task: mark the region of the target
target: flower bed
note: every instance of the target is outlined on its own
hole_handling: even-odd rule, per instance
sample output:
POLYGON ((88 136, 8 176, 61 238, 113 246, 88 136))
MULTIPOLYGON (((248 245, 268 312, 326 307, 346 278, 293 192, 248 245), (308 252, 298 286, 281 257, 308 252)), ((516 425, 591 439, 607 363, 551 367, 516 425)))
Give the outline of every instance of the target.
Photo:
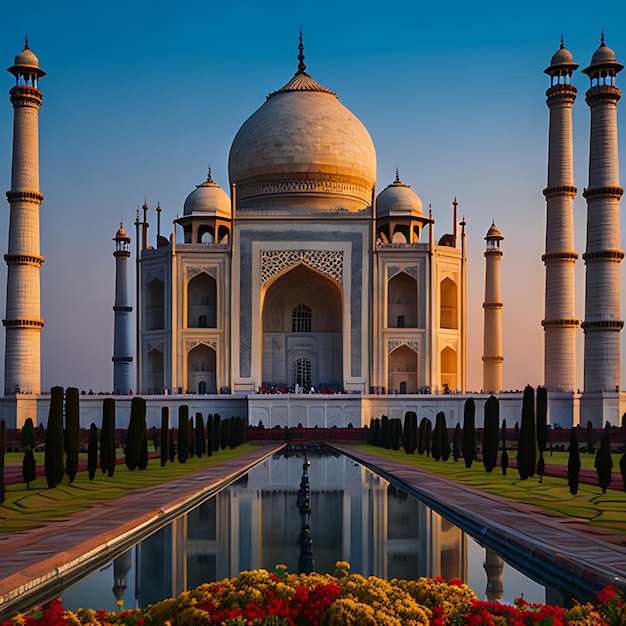
POLYGON ((526 603, 523 599, 517 599, 514 606, 478 600, 473 592, 459 579, 426 578, 388 581, 372 576, 368 578, 350 572, 349 563, 337 562, 334 575, 311 574, 307 575, 289 574, 284 566, 278 566, 273 573, 263 570, 243 572, 235 578, 204 584, 175 598, 162 601, 144 609, 126 610, 114 613, 90 609, 64 610, 59 599, 27 615, 17 615, 1 626, 108 626, 118 624, 132 626, 446 626, 468 625, 473 626, 571 626, 594 625, 626 626, 625 593, 611 585, 598 594, 598 604, 577 604, 571 608, 526 603))

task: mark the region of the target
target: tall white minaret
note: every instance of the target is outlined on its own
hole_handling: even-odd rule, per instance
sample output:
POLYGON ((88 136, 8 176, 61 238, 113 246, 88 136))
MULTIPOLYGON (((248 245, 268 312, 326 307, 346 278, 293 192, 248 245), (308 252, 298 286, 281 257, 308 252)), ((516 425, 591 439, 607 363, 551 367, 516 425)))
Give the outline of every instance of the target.
POLYGON ((549 67, 543 71, 550 76, 550 86, 546 93, 550 113, 548 169, 547 186, 543 192, 547 202, 546 225, 546 249, 542 259, 546 266, 544 331, 544 385, 550 391, 572 391, 576 390, 576 333, 580 322, 575 315, 575 265, 578 255, 574 249, 574 199, 578 189, 574 186, 573 161, 572 109, 578 90, 571 84, 571 78, 578 65, 574 63, 572 55, 564 46, 562 37, 560 48, 553 56, 549 67))
POLYGON ((586 93, 586 101, 591 111, 591 124, 589 166, 589 184, 583 195, 587 201, 587 234, 586 251, 583 256, 586 266, 585 318, 582 325, 585 334, 584 349, 584 392, 614 392, 620 388, 620 332, 624 324, 620 317, 620 264, 625 255, 620 246, 620 199, 624 191, 619 182, 618 140, 617 127, 617 105, 622 93, 615 85, 616 76, 624 67, 616 61, 614 52, 606 46, 603 33, 600 46, 593 55, 590 66, 582 71, 590 77, 591 87, 586 93))
POLYGON ((486 247, 484 254, 486 260, 485 277, 484 326, 483 373, 483 391, 489 393, 495 393, 502 390, 503 351, 502 346, 502 306, 500 268, 500 262, 503 254, 500 244, 504 237, 493 222, 485 237, 486 247))
POLYGON ((115 303, 113 308, 114 312, 114 355, 112 359, 114 364, 114 393, 118 395, 128 395, 132 387, 132 355, 131 338, 132 308, 129 304, 127 275, 128 273, 127 266, 130 255, 129 247, 131 242, 131 238, 121 224, 113 240, 116 242, 116 249, 113 254, 116 260, 115 303))
POLYGON ((4 395, 22 392, 40 394, 40 333, 44 323, 40 313, 40 269, 44 260, 40 253, 39 210, 44 197, 39 190, 38 115, 42 102, 42 93, 38 87, 38 79, 46 74, 39 66, 38 59, 29 48, 27 39, 24 50, 15 57, 14 65, 7 70, 16 77, 16 83, 9 93, 14 109, 14 127, 11 189, 6 193, 10 208, 10 218, 8 252, 4 257, 8 267, 7 284, 6 317, 3 321, 6 331, 4 395))

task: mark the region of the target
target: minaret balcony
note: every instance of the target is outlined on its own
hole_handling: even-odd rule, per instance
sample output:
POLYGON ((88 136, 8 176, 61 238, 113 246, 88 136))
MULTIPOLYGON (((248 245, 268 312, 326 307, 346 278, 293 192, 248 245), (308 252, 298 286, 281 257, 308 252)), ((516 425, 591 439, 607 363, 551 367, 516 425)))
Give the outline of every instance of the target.
POLYGON ((586 332, 597 330, 601 330, 602 331, 606 330, 621 331, 625 323, 621 320, 599 320, 597 321, 584 321, 581 325, 582 329, 586 332))
POLYGON ((547 253, 542 256, 542 261, 546 264, 553 261, 560 261, 575 262, 579 257, 578 253, 574 251, 562 251, 558 252, 547 253))
POLYGON ((624 257, 624 251, 620 250, 612 249, 602 250, 583 253, 583 259, 586 264, 590 262, 604 261, 621 262, 624 257))
POLYGON ((559 327, 568 328, 566 327, 577 328, 580 324, 580 320, 575 318, 556 318, 558 319, 542 320, 541 324, 544 328, 549 327, 559 327))
POLYGON ((577 187, 573 185, 560 185, 556 186, 547 187, 543 190, 543 194, 546 198, 557 195, 564 195, 572 197, 576 195, 577 191, 577 187))
POLYGON ((618 185, 609 186, 590 188, 585 188, 582 194, 584 198, 589 199, 600 196, 607 197, 612 197, 620 199, 624 191, 623 187, 618 185))

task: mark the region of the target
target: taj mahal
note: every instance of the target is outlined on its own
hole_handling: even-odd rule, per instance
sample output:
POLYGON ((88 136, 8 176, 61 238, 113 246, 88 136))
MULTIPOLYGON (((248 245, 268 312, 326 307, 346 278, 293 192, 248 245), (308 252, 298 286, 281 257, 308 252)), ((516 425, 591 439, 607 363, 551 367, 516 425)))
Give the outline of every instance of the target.
MULTIPOLYGON (((153 419, 164 405, 189 404, 190 410, 247 416, 251 425, 261 421, 267 426, 361 426, 383 413, 400 418, 409 409, 431 418, 444 409, 450 426, 461 421, 466 394, 466 221, 453 195, 448 214, 434 216, 397 168, 395 180, 377 181, 375 146, 366 128, 331 89, 320 84, 307 72, 301 35, 295 74, 244 121, 233 140, 228 158, 229 188, 223 189, 209 175, 184 199, 170 231, 162 229, 161 206, 138 210, 133 229, 122 224, 115 234, 114 390, 120 411, 127 410, 132 392, 145 396, 153 419), (450 226, 435 236, 435 220, 450 226)), ((574 268, 580 258, 573 245, 573 200, 578 191, 573 182, 572 107, 578 93, 571 80, 578 66, 562 43, 548 65, 549 153, 546 198, 545 303, 545 384, 550 394, 550 422, 564 427, 588 420, 617 423, 626 407, 626 395, 620 391, 620 268, 619 209, 621 194, 617 148, 617 74, 623 69, 603 37, 585 72, 591 82, 585 97, 591 114, 589 181, 583 193, 588 205, 584 321, 574 311, 574 268), (576 391, 576 336, 584 332, 584 390, 576 391)), ((38 112, 44 98, 38 83, 45 74, 27 43, 8 70, 16 79, 9 96, 14 110, 13 169, 8 199, 10 210, 7 280, 5 381, 1 412, 8 424, 20 426, 28 416, 45 423, 49 398, 40 388, 40 285, 39 213, 38 112)), ((500 291, 503 234, 494 223, 485 225, 485 266, 471 269, 485 273, 484 328, 471 331, 483 333, 483 394, 475 394, 481 420, 483 399, 502 390, 502 315, 505 308, 500 291)), ((505 394, 500 398, 502 418, 518 420, 522 394, 505 394)), ((81 421, 88 423, 101 414, 101 398, 82 398, 81 421)))

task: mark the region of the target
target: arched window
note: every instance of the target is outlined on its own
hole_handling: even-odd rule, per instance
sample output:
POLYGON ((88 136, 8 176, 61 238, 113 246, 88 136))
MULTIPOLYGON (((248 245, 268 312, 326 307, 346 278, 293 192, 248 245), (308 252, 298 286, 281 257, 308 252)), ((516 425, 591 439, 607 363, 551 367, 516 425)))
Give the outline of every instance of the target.
POLYGON ((450 347, 445 347, 441 353, 441 384, 444 391, 452 391, 458 389, 457 372, 457 354, 455 350, 450 347))
POLYGON ((157 278, 153 278, 147 283, 146 290, 145 322, 147 330, 158 330, 164 328, 164 282, 157 278))
POLYGON ((388 284, 388 313, 387 326, 390 328, 399 328, 404 327, 413 328, 417 327, 417 280, 404 272, 401 272, 392 277, 388 284))
POLYGON ((292 312, 292 332, 303 333, 307 333, 311 332, 312 318, 312 312, 310 308, 304 304, 299 304, 292 312))
POLYGON ((202 272, 189 281, 188 288, 187 328, 215 328, 217 320, 217 285, 215 279, 204 272, 202 272))
POLYGON ((458 328, 457 293, 457 285, 449 278, 445 278, 440 285, 440 327, 454 329, 458 328))

